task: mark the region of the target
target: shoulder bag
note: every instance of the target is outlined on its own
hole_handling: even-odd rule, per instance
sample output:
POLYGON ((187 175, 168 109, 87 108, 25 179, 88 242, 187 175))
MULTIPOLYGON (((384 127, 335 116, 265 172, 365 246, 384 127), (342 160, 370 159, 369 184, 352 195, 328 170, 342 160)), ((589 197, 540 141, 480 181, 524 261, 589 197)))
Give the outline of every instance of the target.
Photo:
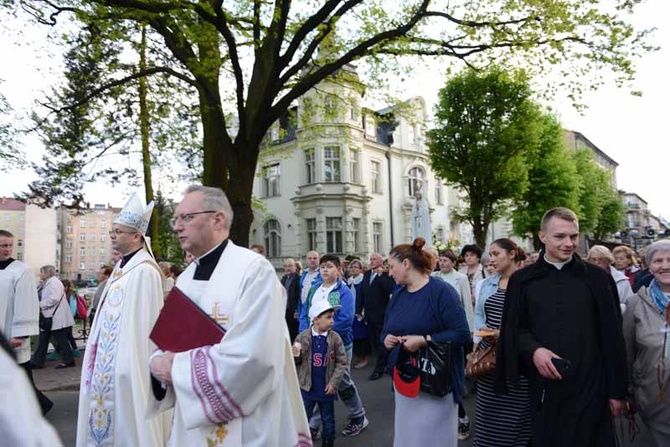
POLYGON ((39 327, 42 331, 46 332, 50 332, 52 328, 53 322, 53 316, 57 311, 61 304, 65 295, 63 294, 58 304, 50 317, 45 317, 42 311, 40 311, 39 318, 39 327))
MULTIPOLYGON (((420 349, 419 354, 420 384, 420 390, 429 394, 442 397, 453 391, 452 378, 452 346, 451 342, 441 343, 430 341, 427 346, 420 349)), ((438 313, 433 302, 433 296, 430 294, 430 300, 431 308, 443 331, 446 330, 438 313)))

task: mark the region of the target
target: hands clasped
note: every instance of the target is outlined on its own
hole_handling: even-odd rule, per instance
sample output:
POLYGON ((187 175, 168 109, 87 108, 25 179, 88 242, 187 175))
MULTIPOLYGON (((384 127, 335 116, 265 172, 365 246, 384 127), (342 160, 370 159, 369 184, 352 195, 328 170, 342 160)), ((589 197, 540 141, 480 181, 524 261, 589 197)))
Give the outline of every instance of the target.
POLYGON ((171 371, 175 354, 175 353, 168 351, 153 358, 150 363, 150 371, 153 376, 162 383, 167 386, 172 384, 171 371))
POLYGON ((410 352, 417 352, 421 348, 427 346, 427 343, 424 336, 418 335, 394 336, 396 335, 388 334, 384 340, 384 344, 387 349, 392 349, 399 343, 404 344, 404 349, 410 352))

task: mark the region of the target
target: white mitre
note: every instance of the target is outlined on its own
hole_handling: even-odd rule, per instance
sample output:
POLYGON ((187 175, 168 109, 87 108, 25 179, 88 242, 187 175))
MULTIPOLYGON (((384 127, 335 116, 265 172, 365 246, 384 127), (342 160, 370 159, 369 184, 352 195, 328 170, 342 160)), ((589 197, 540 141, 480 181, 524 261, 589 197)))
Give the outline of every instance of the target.
POLYGON ((143 201, 135 192, 129 199, 119 215, 115 218, 114 223, 130 227, 137 230, 144 236, 146 233, 149 223, 154 205, 153 201, 145 206, 143 201))

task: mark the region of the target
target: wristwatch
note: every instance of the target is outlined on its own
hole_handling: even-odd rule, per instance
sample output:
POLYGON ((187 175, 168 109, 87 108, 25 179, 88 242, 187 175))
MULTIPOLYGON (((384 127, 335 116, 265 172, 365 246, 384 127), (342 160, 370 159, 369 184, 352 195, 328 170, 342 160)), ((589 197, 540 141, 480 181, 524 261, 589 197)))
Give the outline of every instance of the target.
POLYGON ((431 335, 425 335, 424 338, 426 341, 427 342, 432 342, 432 338, 431 335))

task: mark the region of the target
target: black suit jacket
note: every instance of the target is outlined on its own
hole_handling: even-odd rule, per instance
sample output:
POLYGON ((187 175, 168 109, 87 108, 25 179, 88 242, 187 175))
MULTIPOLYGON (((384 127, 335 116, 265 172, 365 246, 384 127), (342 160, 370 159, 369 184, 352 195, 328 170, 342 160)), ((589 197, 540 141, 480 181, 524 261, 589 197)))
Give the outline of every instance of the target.
POLYGON ((376 325, 383 325, 386 310, 395 282, 386 272, 376 276, 374 280, 370 284, 370 278, 373 271, 369 270, 364 273, 360 294, 362 299, 357 300, 356 314, 360 314, 365 309, 365 320, 376 325))
POLYGON ((287 300, 286 311, 292 313, 296 311, 297 307, 300 297, 300 275, 296 273, 284 275, 281 279, 281 283, 284 287, 290 276, 293 276, 293 280, 290 286, 287 290, 287 300))

